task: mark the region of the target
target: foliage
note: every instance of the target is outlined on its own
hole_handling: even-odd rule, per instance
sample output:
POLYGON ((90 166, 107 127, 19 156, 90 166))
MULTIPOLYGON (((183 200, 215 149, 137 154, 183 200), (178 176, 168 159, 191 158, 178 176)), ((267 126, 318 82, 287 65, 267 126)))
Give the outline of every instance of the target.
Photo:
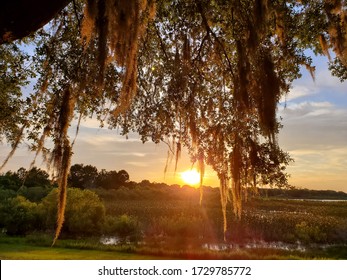
POLYGON ((47 172, 36 167, 34 167, 27 171, 24 169, 16 171, 20 174, 20 175, 24 185, 29 188, 38 187, 48 187, 52 184, 49 178, 49 174, 47 172))
POLYGON ((22 183, 22 181, 18 175, 18 173, 17 173, 9 171, 0 176, 0 186, 5 189, 9 189, 15 191, 16 191, 21 187, 22 183))
POLYGON ((98 175, 98 171, 96 167, 94 166, 88 165, 84 166, 83 164, 76 164, 72 166, 71 166, 69 175, 68 179, 68 183, 71 187, 83 189, 95 187, 95 181, 98 175))
POLYGON ((329 68, 334 76, 335 76, 339 77, 341 82, 345 81, 347 78, 347 66, 341 63, 341 62, 339 59, 335 58, 333 62, 330 62, 329 68))
POLYGON ((23 196, 29 200, 33 202, 40 202, 43 198, 47 196, 52 189, 52 187, 40 187, 40 186, 28 188, 24 186, 18 191, 18 194, 23 196))
POLYGON ((29 64, 29 56, 23 51, 21 46, 13 43, 12 44, 0 45, 0 77, 1 75, 0 84, 0 141, 4 141, 4 137, 13 147, 20 140, 21 134, 21 126, 26 125, 25 119, 21 114, 23 105, 22 94, 22 88, 29 83, 28 79, 34 75, 29 64))
POLYGON ((0 175, 0 186, 1 188, 15 191, 18 195, 21 195, 33 202, 38 202, 50 192, 52 188, 52 185, 47 172, 38 168, 34 167, 28 171, 24 168, 21 168, 14 172, 9 171, 2 175, 0 175))
POLYGON ((137 218, 125 214, 116 217, 112 216, 106 216, 105 223, 103 229, 104 234, 110 236, 118 236, 123 244, 126 241, 135 241, 139 240, 140 236, 140 230, 139 223, 137 219, 137 218))
MULTIPOLYGON (((105 209, 103 204, 95 193, 89 190, 82 190, 74 188, 69 188, 67 196, 67 203, 64 227, 63 226, 62 232, 70 235, 81 236, 96 235, 100 233, 102 229, 105 217, 105 209)), ((44 217, 45 223, 47 228, 53 229, 56 221, 57 211, 57 204, 58 190, 54 188, 43 200, 39 207, 45 212, 44 217)))
POLYGON ((96 179, 96 185, 99 187, 106 189, 114 189, 118 188, 122 186, 129 181, 129 175, 125 170, 115 171, 116 170, 108 171, 107 171, 103 169, 99 173, 96 179))
POLYGON ((12 235, 24 235, 29 232, 40 229, 39 212, 38 205, 35 203, 28 200, 22 196, 17 196, 10 199, 1 204, 0 213, 1 218, 2 222, 7 234, 12 235))

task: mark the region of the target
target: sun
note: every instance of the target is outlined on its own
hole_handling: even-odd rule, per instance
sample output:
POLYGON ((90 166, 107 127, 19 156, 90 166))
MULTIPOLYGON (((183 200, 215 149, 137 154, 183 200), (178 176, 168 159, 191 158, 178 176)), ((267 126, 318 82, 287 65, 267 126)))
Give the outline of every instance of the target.
POLYGON ((184 172, 181 173, 181 177, 184 182, 190 185, 195 185, 199 183, 200 181, 200 175, 198 171, 194 169, 190 170, 188 170, 184 172))

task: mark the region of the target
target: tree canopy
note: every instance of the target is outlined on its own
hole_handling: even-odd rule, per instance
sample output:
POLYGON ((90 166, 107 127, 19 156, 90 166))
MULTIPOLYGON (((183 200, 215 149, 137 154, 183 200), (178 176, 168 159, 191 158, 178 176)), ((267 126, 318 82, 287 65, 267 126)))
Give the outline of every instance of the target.
POLYGON ((16 73, 10 83, 3 83, 5 88, 1 93, 2 106, 22 114, 15 123, 3 122, 0 131, 13 144, 13 152, 25 136, 30 140, 32 150, 38 154, 42 152, 49 164, 54 170, 60 188, 59 197, 57 237, 62 226, 66 197, 67 180, 72 153, 73 143, 68 134, 69 127, 75 117, 80 122, 83 117, 95 116, 100 120, 100 124, 119 129, 125 135, 132 131, 138 132, 143 141, 166 142, 169 147, 169 156, 178 160, 183 145, 188 148, 192 161, 197 163, 203 181, 205 165, 211 165, 219 177, 225 228, 227 202, 232 201, 236 216, 241 217, 242 189, 263 184, 285 186, 287 182, 285 167, 291 160, 288 154, 281 150, 276 140, 281 125, 276 115, 277 105, 280 99, 288 93, 292 81, 300 77, 300 67, 305 66, 314 79, 314 65, 304 52, 309 49, 329 57, 333 74, 345 79, 347 66, 346 1, 332 0, 278 0, 274 1, 262 0, 174 0, 120 0, 89 0, 85 1, 74 1, 68 5, 45 27, 37 31, 30 39, 36 48, 30 64, 38 79, 33 93, 26 99, 19 99, 19 86, 27 80, 29 70, 24 67, 23 54, 16 47, 17 42, 1 45, 2 51, 9 49, 9 57, 1 60, 1 72, 7 76, 16 73), (48 149, 45 144, 48 139, 52 139, 55 147, 48 149), (16 66, 14 73, 10 69, 11 64, 16 66))

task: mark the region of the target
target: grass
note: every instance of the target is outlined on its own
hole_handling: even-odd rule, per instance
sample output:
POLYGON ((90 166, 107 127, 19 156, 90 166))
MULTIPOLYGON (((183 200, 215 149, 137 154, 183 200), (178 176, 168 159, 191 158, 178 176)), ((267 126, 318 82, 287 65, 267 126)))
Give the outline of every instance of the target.
POLYGON ((117 251, 113 250, 111 251, 96 249, 64 248, 66 247, 53 247, 34 244, 27 243, 26 238, 0 237, 0 259, 2 260, 6 259, 19 260, 23 259, 42 260, 135 260, 158 259, 164 259, 161 257, 157 257, 145 255, 117 251))
POLYGON ((286 250, 266 248, 251 248, 253 249, 240 248, 232 250, 217 252, 198 249, 177 250, 165 248, 122 246, 108 246, 94 243, 93 241, 83 240, 60 240, 54 248, 46 244, 45 237, 40 241, 34 241, 33 237, 27 238, 0 236, 0 259, 14 259, 18 260, 23 259, 50 260, 137 260, 170 259, 222 259, 245 260, 278 260, 301 259, 347 259, 347 246, 338 246, 323 248, 317 248, 303 252, 294 250, 290 251, 286 250))

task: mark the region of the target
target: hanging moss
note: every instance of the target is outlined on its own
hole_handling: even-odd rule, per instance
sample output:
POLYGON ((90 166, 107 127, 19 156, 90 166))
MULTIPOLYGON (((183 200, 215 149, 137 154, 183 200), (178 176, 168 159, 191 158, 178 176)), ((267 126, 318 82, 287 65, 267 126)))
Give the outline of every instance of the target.
POLYGON ((71 158, 72 154, 71 147, 68 135, 68 129, 70 125, 73 115, 75 102, 75 98, 69 86, 62 93, 62 101, 59 110, 58 114, 58 118, 55 129, 55 139, 54 148, 52 153, 51 162, 54 168, 57 173, 56 177, 59 191, 58 199, 58 204, 57 223, 55 235, 52 246, 56 241, 60 234, 63 225, 65 209, 67 188, 67 180, 70 168, 71 158))
POLYGON ((347 11, 342 8, 342 2, 339 0, 325 0, 324 4, 324 8, 328 19, 328 32, 330 37, 330 41, 333 47, 334 51, 341 61, 346 67, 347 63, 347 20, 346 22, 347 15, 347 11))
POLYGON ((220 183, 220 190, 221 204, 223 219, 223 225, 224 241, 226 241, 227 223, 227 204, 229 196, 229 181, 226 174, 222 173, 221 172, 218 176, 220 183))
POLYGON ((331 57, 329 51, 329 47, 326 39, 324 35, 325 34, 320 34, 319 37, 319 42, 323 52, 323 54, 327 56, 329 60, 330 61, 331 61, 331 57))
POLYGON ((4 167, 12 157, 17 149, 24 136, 24 130, 26 127, 26 125, 23 125, 19 131, 17 136, 12 146, 12 148, 11 150, 5 159, 0 167, 0 169, 1 171, 4 167))

